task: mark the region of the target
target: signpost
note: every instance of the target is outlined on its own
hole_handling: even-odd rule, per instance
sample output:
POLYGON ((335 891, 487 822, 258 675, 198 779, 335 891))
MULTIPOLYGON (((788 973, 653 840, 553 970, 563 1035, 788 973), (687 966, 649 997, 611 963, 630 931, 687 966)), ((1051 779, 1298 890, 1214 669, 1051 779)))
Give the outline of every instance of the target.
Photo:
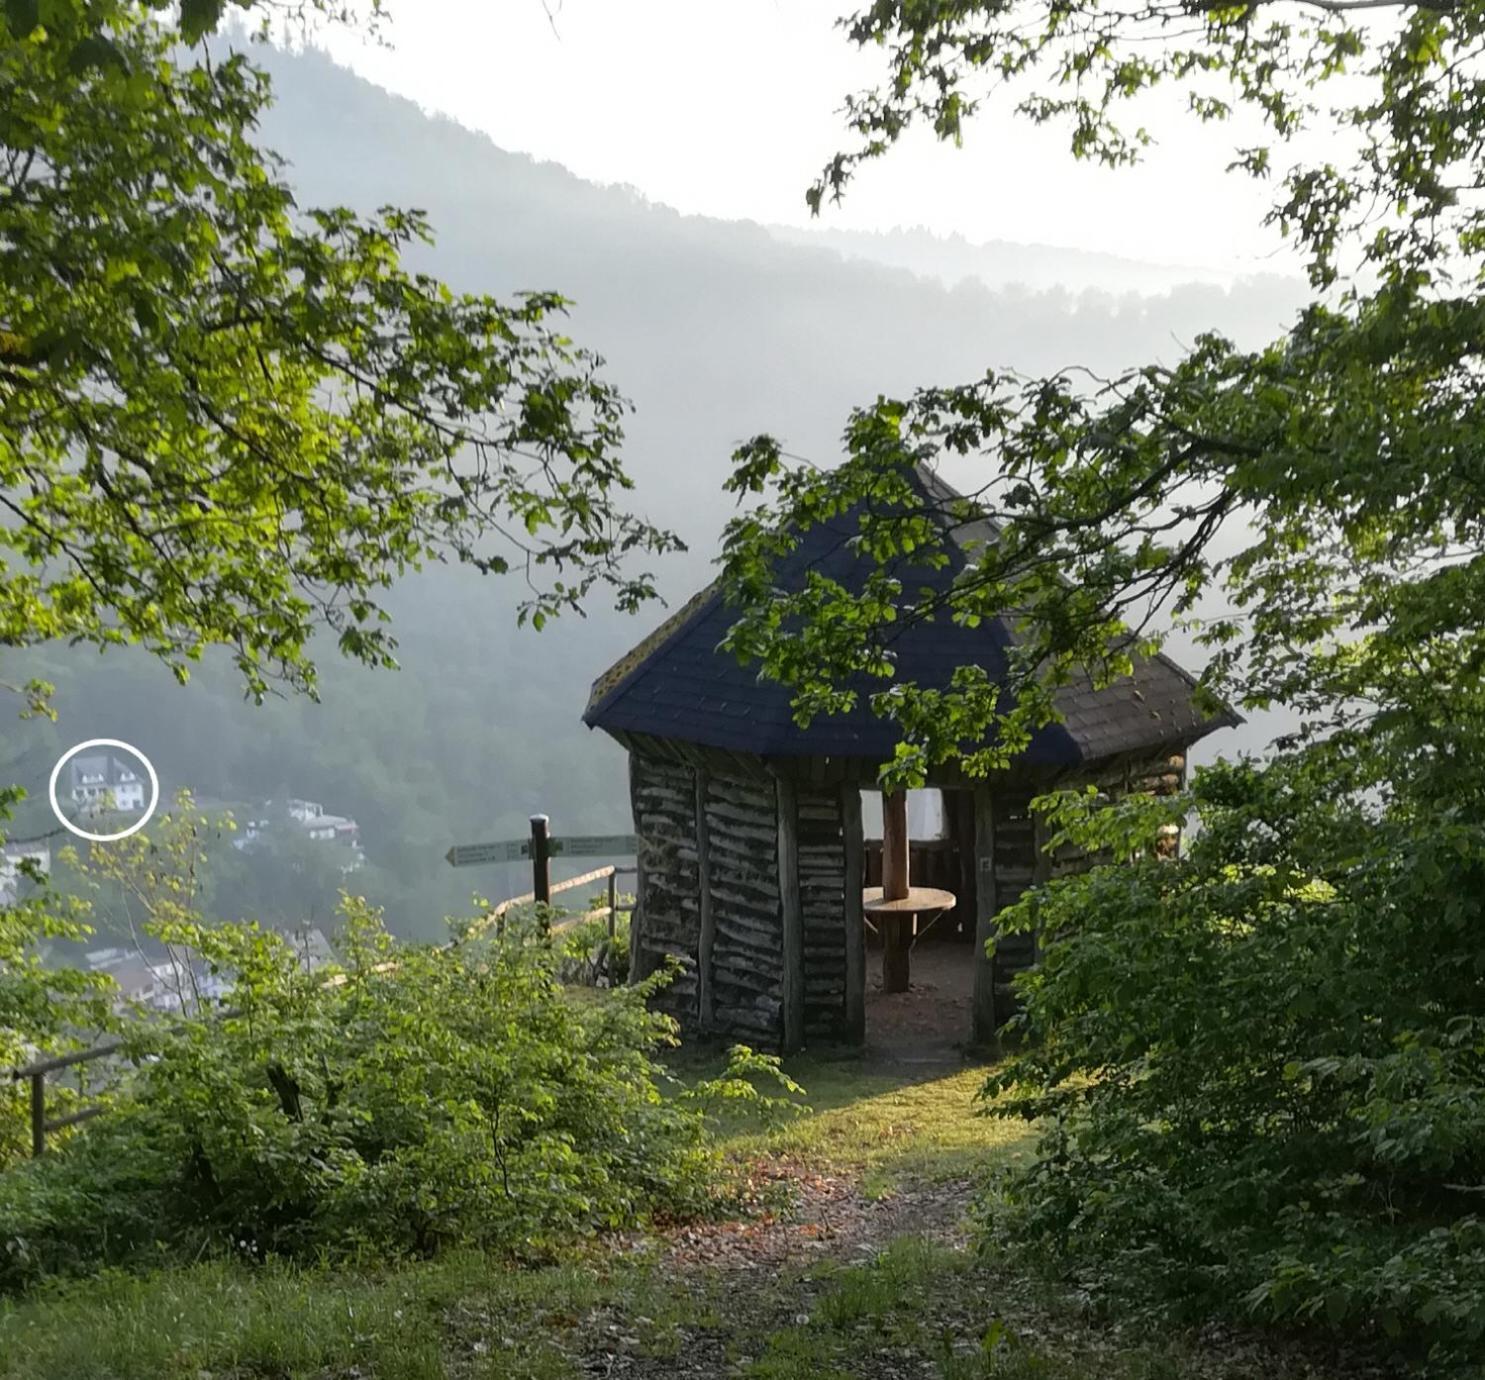
POLYGON ((449 849, 445 856, 448 863, 454 867, 477 866, 520 860, 529 856, 529 844, 524 841, 514 842, 486 843, 469 845, 457 845, 449 849))
POLYGON ((537 901, 549 902, 551 894, 549 861, 553 857, 631 857, 637 854, 637 837, 632 834, 554 838, 550 836, 548 816, 535 814, 531 819, 530 839, 453 846, 445 855, 447 862, 454 867, 481 866, 531 859, 533 872, 533 895, 537 901))
POLYGON ((549 850, 552 854, 572 857, 585 856, 604 856, 621 857, 634 856, 637 851, 637 837, 632 834, 599 836, 580 836, 564 839, 550 840, 549 850))

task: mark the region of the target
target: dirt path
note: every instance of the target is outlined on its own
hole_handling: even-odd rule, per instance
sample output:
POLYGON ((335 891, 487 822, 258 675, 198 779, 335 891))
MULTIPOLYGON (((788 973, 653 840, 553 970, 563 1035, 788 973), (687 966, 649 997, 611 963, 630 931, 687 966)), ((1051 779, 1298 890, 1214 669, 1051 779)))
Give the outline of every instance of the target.
MULTIPOLYGON (((752 1165, 751 1197, 778 1206, 735 1220, 682 1225, 653 1237, 613 1241, 613 1250, 645 1262, 650 1293, 591 1312, 570 1335, 566 1352, 579 1375, 620 1380, 699 1380, 704 1377, 762 1380, 1012 1380, 1333 1380, 1383 1376, 1382 1370, 1307 1356, 1291 1346, 1211 1327, 1199 1336, 1166 1336, 1097 1325, 1074 1296, 1054 1298, 1027 1277, 977 1260, 966 1221, 975 1189, 969 1178, 883 1180, 851 1171, 823 1170, 809 1153, 761 1155, 752 1165)), ((862 1073, 900 1072, 905 1085, 943 1075, 963 1075, 966 1063, 953 1049, 939 1048, 933 1032, 899 1029, 892 1047, 878 1046, 862 1073)))
MULTIPOLYGON (((891 1241, 911 1234, 960 1251, 967 1247, 966 1214, 972 1191, 968 1181, 904 1187, 880 1197, 868 1197, 850 1177, 817 1173, 799 1162, 782 1161, 760 1168, 776 1188, 789 1188, 793 1200, 788 1208, 752 1219, 688 1225, 665 1235, 655 1269, 695 1299, 695 1321, 677 1326, 674 1354, 655 1355, 640 1347, 630 1320, 603 1309, 585 1321, 586 1345, 579 1370, 586 1375, 672 1380, 742 1375, 778 1331, 807 1323, 834 1266, 868 1265, 891 1241)), ((875 1366, 864 1356, 858 1375, 892 1377, 905 1372, 875 1366)))

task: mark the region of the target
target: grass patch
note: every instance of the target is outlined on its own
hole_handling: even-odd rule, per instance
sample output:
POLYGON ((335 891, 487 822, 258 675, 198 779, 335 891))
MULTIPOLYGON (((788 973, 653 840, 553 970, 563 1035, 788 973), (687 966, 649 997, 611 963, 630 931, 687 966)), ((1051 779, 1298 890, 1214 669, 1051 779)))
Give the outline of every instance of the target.
MULTIPOLYGON (((211 1263, 131 1277, 120 1273, 43 1289, 20 1301, 0 1302, 0 1380, 569 1380, 603 1371, 604 1357, 644 1356, 635 1373, 667 1374, 665 1359, 751 1380, 829 1380, 909 1376, 950 1380, 1256 1380, 1276 1373, 1262 1357, 1188 1345, 1180 1337, 1119 1338, 1003 1266, 992 1266, 965 1251, 909 1235, 860 1263, 818 1262, 803 1270, 663 1270, 652 1253, 621 1254, 593 1247, 547 1267, 521 1269, 495 1257, 467 1252, 395 1268, 339 1269, 211 1263)), ((722 1139, 734 1163, 760 1156, 799 1160, 811 1170, 854 1174, 868 1188, 959 1179, 1029 1151, 1029 1130, 972 1114, 982 1068, 923 1075, 816 1056, 790 1061, 787 1069, 809 1092, 810 1110, 779 1128, 765 1129, 746 1113, 729 1112, 722 1139)), ((694 1055, 676 1067, 686 1079, 709 1076, 720 1061, 694 1055)))
MULTIPOLYGON (((1011 1163, 1031 1152, 1035 1134, 1029 1126, 976 1115, 976 1096, 985 1079, 984 1067, 909 1075, 904 1070, 865 1064, 858 1060, 806 1056, 784 1062, 786 1071, 807 1090, 808 1110, 779 1126, 760 1130, 754 1121, 740 1117, 723 1123, 723 1143, 730 1153, 741 1158, 770 1155, 807 1160, 813 1168, 858 1173, 867 1194, 883 1193, 902 1181, 932 1183, 972 1176, 993 1164, 1011 1163)), ((677 1068, 683 1077, 704 1076, 720 1068, 720 1060, 687 1062, 677 1068)))
MULTIPOLYGON (((353 1375, 381 1380, 471 1380, 496 1375, 517 1380, 553 1380, 573 1374, 568 1354, 578 1328, 616 1346, 663 1357, 681 1346, 681 1326, 704 1327, 729 1311, 712 1300, 707 1280, 664 1280, 646 1262, 593 1252, 562 1265, 524 1270, 472 1252, 399 1267, 362 1270, 210 1263, 134 1276, 118 1273, 43 1289, 23 1300, 0 1303, 0 1380, 259 1380, 336 1380, 353 1375)), ((903 1072, 866 1067, 858 1060, 811 1057, 790 1062, 789 1071, 808 1091, 809 1111, 768 1130, 744 1109, 727 1111, 721 1137, 734 1161, 770 1155, 806 1161, 815 1170, 858 1173, 867 1189, 882 1192, 899 1179, 937 1180, 964 1176, 992 1157, 1018 1153, 1026 1141, 1019 1128, 970 1115, 984 1071, 974 1068, 904 1081, 903 1072)), ((676 1070, 686 1081, 715 1074, 722 1060, 709 1055, 685 1057, 676 1070)), ((737 1331, 740 1352, 757 1356, 764 1339, 737 1331)))
POLYGON ((593 1256, 550 1267, 524 1270, 479 1254, 461 1254, 390 1270, 361 1272, 219 1262, 131 1277, 118 1273, 42 1291, 28 1300, 0 1305, 0 1376, 5 1380, 147 1380, 311 1380, 485 1380, 564 1380, 573 1373, 565 1344, 595 1310, 608 1310, 623 1319, 622 1341, 659 1354, 675 1349, 676 1327, 695 1318, 695 1304, 645 1262, 593 1256))

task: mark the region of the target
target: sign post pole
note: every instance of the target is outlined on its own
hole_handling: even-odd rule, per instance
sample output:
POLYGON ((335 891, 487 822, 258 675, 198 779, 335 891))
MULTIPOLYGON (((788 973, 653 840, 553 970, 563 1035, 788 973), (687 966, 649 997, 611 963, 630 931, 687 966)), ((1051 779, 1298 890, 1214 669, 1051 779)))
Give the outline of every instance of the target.
POLYGON ((532 864, 533 882, 532 890, 535 901, 540 904, 550 904, 549 832, 549 817, 543 813, 530 816, 531 836, 530 852, 532 864))

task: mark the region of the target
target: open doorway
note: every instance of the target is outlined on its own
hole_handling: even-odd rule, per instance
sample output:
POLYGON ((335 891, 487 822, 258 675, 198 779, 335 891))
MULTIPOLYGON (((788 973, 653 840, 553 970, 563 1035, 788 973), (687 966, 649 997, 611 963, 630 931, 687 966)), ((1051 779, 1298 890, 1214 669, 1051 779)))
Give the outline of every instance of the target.
MULTIPOLYGON (((965 1044, 971 1037, 974 977, 975 891, 973 795, 971 791, 927 789, 908 792, 909 875, 912 886, 946 889, 958 898, 954 907, 931 919, 914 921, 909 964, 910 984, 906 992, 883 991, 883 938, 869 924, 866 937, 866 1042, 878 1053, 907 1060, 943 1058, 965 1044)), ((882 877, 882 811, 879 791, 862 792, 865 886, 880 886, 882 877)))

